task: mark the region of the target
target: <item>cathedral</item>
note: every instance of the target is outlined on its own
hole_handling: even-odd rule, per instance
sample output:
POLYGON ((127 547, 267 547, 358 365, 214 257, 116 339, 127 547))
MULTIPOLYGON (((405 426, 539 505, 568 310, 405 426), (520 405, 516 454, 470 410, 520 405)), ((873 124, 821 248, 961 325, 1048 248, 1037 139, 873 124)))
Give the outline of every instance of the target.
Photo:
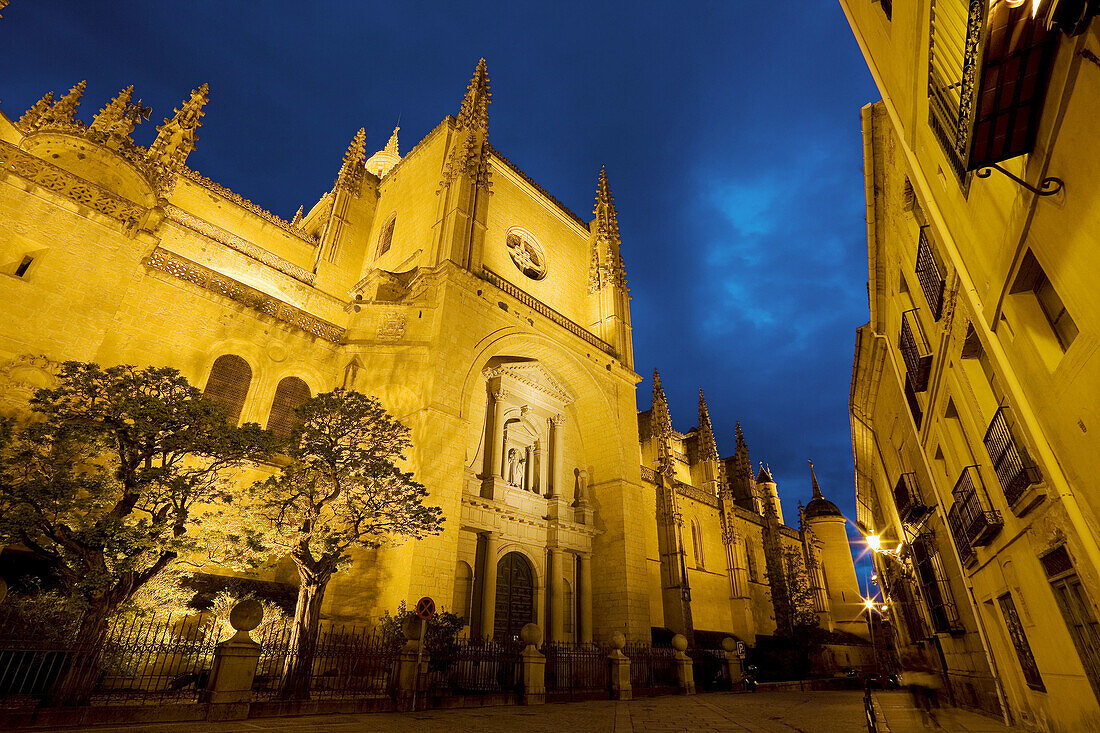
MULTIPOLYGON (((578 217, 489 144, 490 79, 481 61, 457 110, 402 155, 397 131, 369 158, 364 129, 352 138, 329 191, 286 221, 187 166, 209 101, 206 84, 195 90, 163 121, 151 146, 136 145, 130 134, 147 113, 126 88, 84 123, 77 116, 85 83, 58 97, 48 94, 16 120, 0 115, 0 410, 19 410, 62 360, 173 366, 227 409, 232 419, 286 431, 296 406, 311 395, 341 386, 374 395, 412 431, 408 465, 446 515, 441 535, 356 552, 350 571, 333 578, 323 612, 330 619, 365 622, 425 595, 467 619, 470 634, 508 636, 533 620, 551 640, 599 641, 618 631, 645 642, 661 633, 732 635, 747 642, 790 629, 801 604, 829 631, 867 633, 843 515, 821 492, 810 468, 814 497, 789 526, 768 467, 753 468, 739 426, 734 456, 722 460, 702 393, 697 428, 676 431, 656 373, 650 410, 638 412, 629 293, 615 206, 607 174, 598 172, 592 218, 578 217)), ((282 565, 263 578, 272 583, 295 582, 282 565)))

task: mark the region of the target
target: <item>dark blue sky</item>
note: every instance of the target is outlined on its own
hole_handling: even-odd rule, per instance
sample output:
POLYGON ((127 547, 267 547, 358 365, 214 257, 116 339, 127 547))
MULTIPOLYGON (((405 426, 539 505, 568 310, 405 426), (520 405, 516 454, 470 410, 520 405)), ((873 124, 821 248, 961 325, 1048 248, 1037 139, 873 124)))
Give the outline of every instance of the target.
POLYGON ((867 320, 865 236, 859 108, 878 96, 836 0, 684 2, 301 2, 197 0, 191 2, 14 0, 0 19, 0 108, 15 118, 46 91, 63 92, 81 79, 89 80, 80 115, 86 120, 122 87, 131 83, 154 114, 134 135, 143 144, 192 88, 209 81, 211 99, 190 166, 286 218, 330 188, 349 140, 360 125, 368 128, 368 150, 380 149, 400 116, 402 151, 408 150, 447 114, 455 112, 478 57, 486 57, 491 78, 490 139, 494 145, 575 212, 590 216, 599 166, 606 163, 617 204, 630 283, 640 406, 648 408, 653 367, 660 369, 676 427, 685 431, 696 423, 697 388, 705 389, 722 454, 732 453, 734 420, 742 421, 753 461, 770 462, 790 521, 811 492, 806 460, 813 457, 824 492, 852 516, 854 503, 847 402, 855 328, 867 320))

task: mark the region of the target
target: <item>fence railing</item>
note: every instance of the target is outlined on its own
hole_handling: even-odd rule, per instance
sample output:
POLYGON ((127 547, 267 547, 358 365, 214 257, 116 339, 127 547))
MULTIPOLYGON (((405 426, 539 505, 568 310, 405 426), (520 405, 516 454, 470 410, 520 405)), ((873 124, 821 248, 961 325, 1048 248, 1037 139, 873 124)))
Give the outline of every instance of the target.
POLYGON ((79 644, 72 629, 59 634, 49 628, 27 633, 9 633, 0 638, 0 709, 32 709, 46 702, 52 705, 123 705, 197 702, 210 674, 216 644, 229 635, 226 625, 192 617, 179 619, 133 619, 117 620, 109 625, 100 643, 79 644))
POLYGON ((733 681, 730 677, 728 664, 724 654, 721 650, 695 648, 688 651, 693 663, 693 677, 697 689, 708 691, 728 690, 733 688, 733 681))
MULTIPOLYGON (((312 656, 309 693, 310 699, 357 699, 383 697, 389 693, 393 668, 399 651, 399 645, 376 630, 346 625, 326 625, 320 629, 312 656)), ((263 628, 259 634, 260 654, 253 683, 253 700, 271 699, 279 696, 287 673, 299 661, 292 647, 292 623, 288 621, 263 628)))
POLYGON ((607 699, 610 694, 610 671, 609 650, 595 644, 548 642, 543 645, 542 652, 545 657, 545 683, 547 700, 607 699))
POLYGON ((670 647, 653 646, 645 643, 628 642, 623 650, 624 655, 630 659, 631 667, 631 685, 636 696, 666 694, 677 691, 679 685, 674 650, 670 647))
POLYGON ((1028 488, 1041 480, 1041 474, 1030 458, 1024 446, 1016 440, 1008 420, 1008 408, 1002 405, 998 409, 989 425, 983 441, 989 455, 1005 496, 1010 506, 1016 505, 1028 488))
POLYGON ((522 685, 521 662, 522 646, 517 643, 503 642, 492 639, 458 639, 455 644, 431 654, 425 692, 430 701, 446 697, 477 694, 518 694, 522 685))

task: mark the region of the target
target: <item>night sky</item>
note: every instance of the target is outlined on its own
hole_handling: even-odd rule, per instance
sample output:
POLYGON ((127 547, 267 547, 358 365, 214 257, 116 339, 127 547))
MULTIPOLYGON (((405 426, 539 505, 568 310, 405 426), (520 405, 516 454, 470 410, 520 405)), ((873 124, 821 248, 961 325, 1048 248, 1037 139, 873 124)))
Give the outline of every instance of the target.
POLYGON ((403 154, 457 107, 479 56, 486 57, 491 81, 490 142, 573 211, 590 218, 598 169, 605 163, 616 201, 631 292, 639 408, 649 408, 652 368, 660 369, 675 427, 685 432, 697 423, 697 389, 705 389, 722 455, 734 452, 734 420, 742 422, 753 462, 767 461, 777 479, 788 522, 796 523, 796 503, 811 496, 807 459, 813 458, 823 491, 853 518, 853 471, 847 409, 855 328, 867 320, 866 245, 859 108, 879 97, 836 0, 684 2, 302 2, 195 0, 190 2, 14 0, 0 19, 0 109, 15 119, 45 92, 63 93, 83 78, 89 82, 79 116, 86 121, 128 83, 154 114, 133 136, 144 145, 192 88, 208 81, 211 101, 188 165, 286 219, 330 189, 348 142, 365 125, 368 153, 381 148, 399 119, 403 154))

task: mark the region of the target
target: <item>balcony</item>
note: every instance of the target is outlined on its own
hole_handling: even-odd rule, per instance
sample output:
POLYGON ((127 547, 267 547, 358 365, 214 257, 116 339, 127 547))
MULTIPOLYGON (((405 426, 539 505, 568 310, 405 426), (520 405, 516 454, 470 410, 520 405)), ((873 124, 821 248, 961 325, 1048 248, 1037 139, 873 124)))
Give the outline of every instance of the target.
POLYGON ((927 390, 932 360, 932 355, 930 346, 917 317, 917 309, 912 309, 903 313, 899 338, 899 349, 906 367, 910 383, 914 392, 922 392, 927 390))
POLYGON ((949 522, 953 527, 953 532, 961 533, 961 537, 972 547, 984 546, 990 543, 1003 527, 1003 520, 999 511, 990 508, 986 492, 976 465, 964 468, 952 492, 953 504, 949 511, 949 522))
POLYGON ((922 227, 919 235, 917 257, 915 271, 932 315, 937 322, 942 314, 945 285, 945 278, 940 267, 933 254, 931 246, 927 238, 926 229, 922 227))
POLYGON ((949 581, 943 567, 933 533, 929 531, 920 534, 914 541, 912 545, 914 567, 924 595, 929 616, 933 630, 938 633, 957 633, 964 630, 953 596, 949 581))
POLYGON ((912 525, 918 524, 932 509, 924 500, 914 472, 901 474, 894 488, 894 498, 897 509, 902 522, 912 525))
POLYGON ((1041 473, 1031 460, 1024 446, 1016 441, 1009 423, 1009 409, 1002 405, 997 410, 987 430, 983 441, 989 455, 1005 496, 1010 506, 1015 508, 1028 489, 1041 481, 1041 473))
POLYGON ((932 0, 929 35, 929 122, 960 181, 968 172, 1030 152, 1034 145, 1057 42, 1057 34, 1046 30, 1042 19, 1032 19, 1030 2, 1011 8, 1007 2, 990 3, 985 0, 932 0))

